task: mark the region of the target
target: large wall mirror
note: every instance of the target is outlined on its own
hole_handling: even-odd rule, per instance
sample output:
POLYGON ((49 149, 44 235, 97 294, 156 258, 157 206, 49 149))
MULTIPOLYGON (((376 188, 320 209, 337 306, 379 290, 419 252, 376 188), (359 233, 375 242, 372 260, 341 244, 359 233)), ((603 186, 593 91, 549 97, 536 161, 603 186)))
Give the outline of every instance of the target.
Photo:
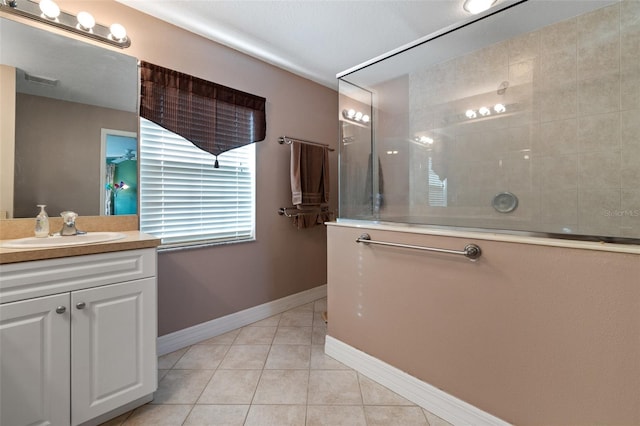
MULTIPOLYGON (((8 218, 33 217, 37 214, 37 204, 46 204, 49 216, 57 216, 61 211, 72 210, 83 216, 117 214, 114 203, 109 210, 109 197, 117 196, 122 199, 137 200, 137 194, 124 194, 137 188, 138 75, 136 58, 114 51, 4 18, 0 18, 0 60, 4 89, 1 93, 3 109, 1 123, 4 127, 15 126, 13 141, 4 131, 2 136, 3 152, 7 152, 7 144, 13 144, 13 164, 6 157, 2 160, 5 171, 13 168, 13 177, 4 173, 0 178, 6 182, 13 179, 13 185, 2 185, 0 196, 3 204, 1 208, 8 218), (113 142, 105 146, 105 135, 113 134, 116 140, 125 134, 127 143, 113 142), (15 100, 11 102, 13 93, 7 93, 7 76, 15 82, 15 100), (8 123, 6 117, 12 117, 11 103, 15 105, 15 123, 8 123), (118 184, 119 194, 109 190, 109 185, 118 184), (119 173, 117 168, 126 164, 127 173, 119 173), (128 187, 121 189, 121 181, 128 187)), ((119 209, 126 214, 137 213, 137 206, 129 201, 128 207, 119 209)))

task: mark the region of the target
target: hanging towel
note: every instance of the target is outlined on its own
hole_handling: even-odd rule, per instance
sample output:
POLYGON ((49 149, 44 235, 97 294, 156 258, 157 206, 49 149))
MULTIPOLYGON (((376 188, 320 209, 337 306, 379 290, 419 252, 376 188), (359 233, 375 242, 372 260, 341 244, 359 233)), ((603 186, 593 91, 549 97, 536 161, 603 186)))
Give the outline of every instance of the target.
POLYGON ((303 208, 306 206, 319 206, 329 202, 329 175, 328 148, 295 142, 291 143, 291 177, 292 203, 299 208, 303 208))
POLYGON ((293 222, 299 229, 311 227, 332 219, 332 215, 327 211, 321 213, 320 208, 327 205, 329 201, 329 164, 328 155, 329 151, 327 147, 305 144, 293 141, 291 145, 291 180, 292 202, 298 209, 303 210, 316 209, 318 214, 307 213, 293 218, 293 222))

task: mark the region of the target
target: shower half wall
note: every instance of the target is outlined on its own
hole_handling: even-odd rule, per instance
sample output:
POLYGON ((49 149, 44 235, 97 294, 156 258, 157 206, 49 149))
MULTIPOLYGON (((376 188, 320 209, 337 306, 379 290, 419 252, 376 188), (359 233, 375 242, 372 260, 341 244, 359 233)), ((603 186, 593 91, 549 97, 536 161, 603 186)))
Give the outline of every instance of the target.
POLYGON ((511 3, 498 13, 490 13, 341 74, 339 79, 341 132, 340 159, 340 209, 338 222, 328 224, 328 322, 327 353, 456 425, 531 425, 640 424, 640 193, 640 35, 640 1, 529 1, 511 3), (455 254, 423 252, 416 249, 356 242, 365 232, 374 241, 458 251, 473 242, 483 253, 475 263, 455 254))

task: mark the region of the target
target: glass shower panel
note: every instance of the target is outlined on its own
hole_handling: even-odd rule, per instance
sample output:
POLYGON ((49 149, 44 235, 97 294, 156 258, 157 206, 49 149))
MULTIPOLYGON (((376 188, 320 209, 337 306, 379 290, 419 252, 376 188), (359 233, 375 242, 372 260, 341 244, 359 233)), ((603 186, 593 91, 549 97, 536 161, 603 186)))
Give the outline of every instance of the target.
POLYGON ((370 94, 371 116, 355 158, 347 134, 353 125, 343 118, 343 141, 340 160, 341 218, 378 220, 391 222, 596 237, 640 238, 640 128, 637 118, 640 114, 640 1, 575 1, 569 2, 526 1, 455 29, 448 29, 405 50, 341 76, 339 82, 341 106, 357 91, 370 94), (356 193, 368 192, 362 203, 356 209, 356 193))

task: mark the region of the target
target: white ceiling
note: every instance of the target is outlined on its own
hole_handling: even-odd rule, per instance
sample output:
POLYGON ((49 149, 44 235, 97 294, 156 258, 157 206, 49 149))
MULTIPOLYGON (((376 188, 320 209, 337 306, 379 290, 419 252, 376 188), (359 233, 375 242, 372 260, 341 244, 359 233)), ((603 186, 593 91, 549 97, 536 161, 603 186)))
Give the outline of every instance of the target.
POLYGON ((193 0, 171 1, 149 0, 117 0, 122 3, 165 21, 332 88, 337 87, 336 74, 471 16, 462 9, 463 0, 423 0, 403 1, 381 0, 352 0, 348 1, 326 0, 282 0, 278 1, 260 0, 193 0))

